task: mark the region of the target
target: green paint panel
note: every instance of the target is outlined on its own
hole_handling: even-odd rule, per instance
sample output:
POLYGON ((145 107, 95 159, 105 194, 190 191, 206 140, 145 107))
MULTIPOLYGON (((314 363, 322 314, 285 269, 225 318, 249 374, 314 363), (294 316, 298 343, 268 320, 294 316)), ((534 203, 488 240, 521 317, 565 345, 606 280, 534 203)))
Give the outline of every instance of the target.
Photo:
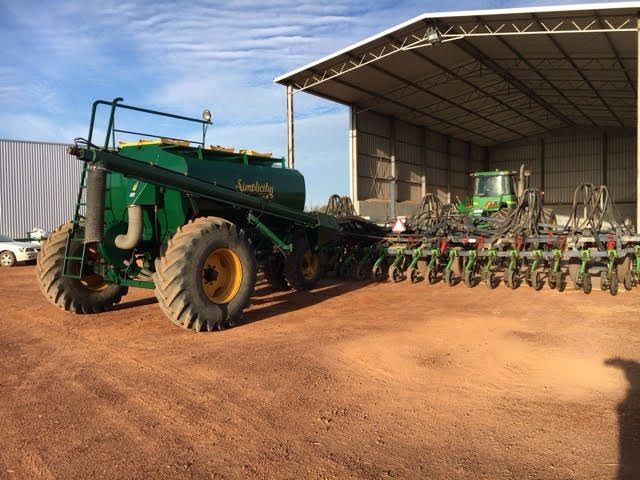
POLYGON ((283 168, 283 159, 278 159, 206 149, 168 144, 142 144, 138 146, 128 146, 120 149, 120 155, 152 164, 195 178, 204 180, 237 191, 265 199, 296 210, 303 210, 305 202, 305 188, 304 177, 296 170, 283 168))
POLYGON ((304 214, 305 190, 304 178, 298 171, 285 168, 282 160, 255 155, 241 154, 158 142, 123 146, 118 151, 119 158, 138 161, 138 172, 144 171, 146 163, 158 176, 157 184, 139 180, 147 177, 140 173, 136 174, 124 168, 119 172, 108 168, 106 184, 104 241, 98 246, 104 263, 102 274, 113 283, 139 286, 137 276, 144 268, 141 263, 152 264, 161 248, 181 225, 198 216, 219 216, 248 229, 255 247, 270 249, 274 239, 263 233, 268 230, 286 245, 291 242, 292 232, 296 225, 316 223, 312 236, 315 243, 325 241, 338 229, 333 219, 304 214), (194 179, 206 182, 221 194, 228 192, 235 198, 250 198, 258 205, 254 207, 264 231, 253 231, 254 224, 248 222, 249 209, 228 201, 217 201, 217 196, 190 195, 177 185, 184 178, 194 179), (135 259, 132 251, 119 249, 115 244, 115 237, 128 231, 128 206, 141 206, 143 225, 141 240, 135 250, 135 259), (289 209, 290 217, 261 216, 262 205, 280 205, 289 209))

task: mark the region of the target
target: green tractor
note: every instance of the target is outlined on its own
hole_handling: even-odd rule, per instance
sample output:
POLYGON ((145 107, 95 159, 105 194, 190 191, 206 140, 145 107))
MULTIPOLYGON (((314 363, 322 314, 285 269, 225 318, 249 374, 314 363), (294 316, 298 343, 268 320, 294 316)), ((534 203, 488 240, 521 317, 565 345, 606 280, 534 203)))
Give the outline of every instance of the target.
MULTIPOLYGON (((465 203, 457 199, 456 207, 460 212, 472 217, 481 218, 489 217, 494 221, 503 221, 510 216, 522 195, 529 187, 530 172, 524 169, 526 165, 522 164, 518 172, 500 170, 476 172, 472 174, 474 191, 472 201, 465 203)), ((556 227, 557 223, 555 212, 551 209, 543 206, 540 219, 543 224, 556 227)))
POLYGON ((55 305, 71 313, 99 313, 117 304, 130 287, 153 289, 163 312, 177 325, 195 331, 219 330, 239 321, 253 294, 257 268, 262 268, 267 280, 277 286, 287 285, 296 289, 305 289, 314 285, 323 273, 322 246, 333 239, 337 230, 335 219, 324 214, 304 212, 305 196, 304 177, 297 171, 286 167, 283 159, 251 151, 206 146, 205 137, 211 114, 205 110, 202 120, 125 105, 118 98, 111 102, 97 101, 93 104, 88 140, 79 139, 67 150, 84 163, 74 218, 49 236, 38 255, 37 279, 44 295, 55 305), (116 127, 115 112, 120 109, 196 123, 202 127, 202 141, 188 141, 143 134, 154 139, 115 145, 115 134, 142 135, 116 127), (97 107, 109 107, 109 121, 103 146, 95 145, 92 139, 97 107))
POLYGON ((476 217, 503 216, 512 210, 516 205, 521 194, 527 188, 530 174, 522 165, 519 172, 505 171, 500 170, 476 172, 470 175, 473 179, 473 195, 471 203, 463 203, 458 198, 456 206, 460 212, 476 217))

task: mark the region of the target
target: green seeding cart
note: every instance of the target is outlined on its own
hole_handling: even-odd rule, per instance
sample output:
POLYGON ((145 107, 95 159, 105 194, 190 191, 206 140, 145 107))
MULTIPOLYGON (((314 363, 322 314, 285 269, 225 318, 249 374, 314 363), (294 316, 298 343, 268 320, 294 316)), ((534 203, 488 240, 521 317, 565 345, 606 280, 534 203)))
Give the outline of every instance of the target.
POLYGON ((253 293, 257 267, 261 265, 268 280, 277 286, 285 285, 304 290, 314 285, 322 274, 323 260, 320 247, 334 238, 337 228, 335 218, 319 213, 304 213, 305 185, 303 176, 297 171, 286 167, 283 159, 276 159, 267 154, 205 145, 206 128, 211 123, 209 111, 204 111, 202 120, 125 105, 119 97, 111 102, 97 101, 93 104, 88 139, 78 139, 67 151, 84 162, 74 219, 49 236, 38 257, 37 276, 41 290, 50 301, 64 310, 75 313, 96 313, 108 309, 119 302, 129 287, 153 288, 163 311, 176 325, 197 331, 221 329, 238 322, 253 293), (123 109, 199 124, 202 128, 202 140, 198 142, 170 139, 116 128, 116 113, 123 109), (104 143, 99 146, 93 143, 94 126, 98 107, 109 107, 108 124, 104 143), (115 145, 115 135, 123 133, 151 137, 156 139, 115 145))

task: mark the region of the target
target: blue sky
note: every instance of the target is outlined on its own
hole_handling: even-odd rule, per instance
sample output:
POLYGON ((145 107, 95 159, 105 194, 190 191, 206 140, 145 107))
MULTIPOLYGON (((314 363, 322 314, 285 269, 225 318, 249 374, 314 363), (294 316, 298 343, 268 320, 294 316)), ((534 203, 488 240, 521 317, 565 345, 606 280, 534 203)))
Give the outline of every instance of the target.
MULTIPOLYGON (((282 0, 255 2, 240 0, 202 2, 172 1, 129 2, 124 0, 47 1, 45 9, 42 2, 1 0, 0 9, 0 138, 48 141, 70 143, 76 136, 86 137, 90 105, 94 99, 121 96, 129 103, 198 117, 203 108, 211 109, 215 121, 207 136, 209 143, 268 151, 282 157, 286 151, 284 87, 274 84, 272 78, 422 13, 429 12, 578 2, 533 2, 492 0, 451 2, 398 0, 381 2, 282 0)), ((302 93, 296 98, 296 166, 306 176, 308 204, 323 203, 331 193, 348 194, 347 109, 302 93)), ((159 125, 155 132, 176 135, 188 135, 179 125, 159 125)), ((131 117, 123 127, 149 130, 143 119, 131 117)))

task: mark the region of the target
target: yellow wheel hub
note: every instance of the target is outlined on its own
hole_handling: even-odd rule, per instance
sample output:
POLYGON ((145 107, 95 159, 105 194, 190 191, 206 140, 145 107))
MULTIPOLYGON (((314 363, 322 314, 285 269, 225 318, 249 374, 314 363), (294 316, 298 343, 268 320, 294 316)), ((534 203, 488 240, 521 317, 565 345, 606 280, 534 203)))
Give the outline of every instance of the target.
POLYGON ((210 301, 217 304, 224 304, 230 302, 237 294, 240 288, 242 280, 242 265, 239 256, 232 250, 225 248, 219 248, 212 251, 205 260, 201 271, 202 286, 205 294, 210 301))
POLYGON ((303 277, 307 280, 312 280, 316 274, 319 267, 319 260, 317 255, 310 250, 307 250, 303 256, 302 271, 303 277))

